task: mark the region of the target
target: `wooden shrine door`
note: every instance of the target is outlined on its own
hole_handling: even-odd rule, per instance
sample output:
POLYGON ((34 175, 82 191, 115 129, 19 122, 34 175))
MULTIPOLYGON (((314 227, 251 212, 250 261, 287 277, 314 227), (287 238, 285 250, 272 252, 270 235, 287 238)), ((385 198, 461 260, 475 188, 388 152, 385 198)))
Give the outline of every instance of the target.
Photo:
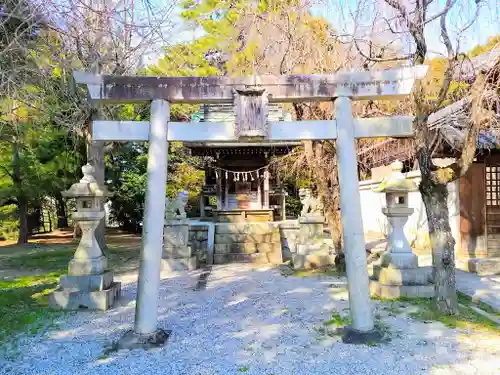
POLYGON ((485 196, 485 227, 486 241, 488 256, 490 256, 490 252, 500 252, 500 158, 494 156, 486 158, 485 163, 485 196))

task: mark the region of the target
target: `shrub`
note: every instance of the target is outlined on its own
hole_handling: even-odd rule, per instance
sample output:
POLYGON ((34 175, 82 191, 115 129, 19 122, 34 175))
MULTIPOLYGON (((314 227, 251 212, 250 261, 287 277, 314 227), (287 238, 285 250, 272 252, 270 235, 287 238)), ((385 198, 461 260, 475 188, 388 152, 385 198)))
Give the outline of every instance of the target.
POLYGON ((0 239, 13 239, 17 237, 18 233, 19 225, 19 221, 16 214, 17 206, 12 204, 0 207, 0 239))

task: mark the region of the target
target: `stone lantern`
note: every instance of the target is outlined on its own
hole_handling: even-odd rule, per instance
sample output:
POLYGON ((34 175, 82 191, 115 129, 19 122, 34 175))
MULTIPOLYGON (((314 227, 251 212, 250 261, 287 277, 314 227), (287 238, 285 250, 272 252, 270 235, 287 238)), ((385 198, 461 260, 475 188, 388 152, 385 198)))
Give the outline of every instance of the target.
POLYGON ((121 284, 113 281, 113 274, 108 269, 108 263, 95 237, 95 230, 105 215, 103 208, 104 202, 110 194, 106 188, 98 185, 93 175, 95 168, 88 164, 82 167, 83 177, 79 182, 72 185, 69 190, 61 192, 63 196, 69 198, 76 198, 76 210, 72 216, 82 230, 82 237, 73 257, 68 266, 68 275, 61 276, 59 289, 52 293, 49 297, 49 303, 53 308, 72 309, 84 308, 106 310, 111 307, 114 301, 120 296, 121 284))
POLYGON ((413 253, 410 245, 404 233, 404 226, 415 210, 408 205, 409 192, 416 191, 417 187, 415 182, 406 178, 402 173, 403 164, 399 161, 395 161, 391 165, 392 172, 390 178, 383 181, 375 191, 386 194, 386 206, 381 210, 390 223, 391 230, 388 236, 386 249, 381 256, 379 261, 374 264, 371 285, 372 294, 385 298, 412 297, 432 297, 434 293, 434 287, 430 283, 432 279, 432 267, 418 267, 418 257, 413 253))
POLYGON ((382 256, 382 264, 385 265, 391 264, 400 268, 412 268, 418 266, 418 258, 412 251, 409 243, 404 233, 404 226, 415 209, 408 207, 408 193, 417 190, 417 186, 414 181, 408 179, 401 173, 403 166, 401 162, 397 160, 391 164, 392 172, 390 178, 382 183, 376 191, 386 194, 386 206, 382 210, 383 214, 387 217, 391 227, 385 252, 382 256))

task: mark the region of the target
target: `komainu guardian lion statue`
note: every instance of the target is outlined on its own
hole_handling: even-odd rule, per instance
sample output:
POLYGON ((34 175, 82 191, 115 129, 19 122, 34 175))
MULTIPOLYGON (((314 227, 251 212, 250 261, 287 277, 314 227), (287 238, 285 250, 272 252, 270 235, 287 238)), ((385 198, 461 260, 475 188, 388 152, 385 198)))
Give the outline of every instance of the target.
POLYGON ((178 193, 176 199, 171 200, 167 199, 166 212, 166 219, 172 220, 179 219, 185 219, 187 216, 185 211, 185 207, 188 201, 188 191, 183 191, 178 193))
POLYGON ((323 204, 319 198, 313 196, 311 190, 302 187, 299 191, 299 197, 302 205, 301 216, 305 216, 309 214, 318 215, 322 215, 324 207, 323 204))

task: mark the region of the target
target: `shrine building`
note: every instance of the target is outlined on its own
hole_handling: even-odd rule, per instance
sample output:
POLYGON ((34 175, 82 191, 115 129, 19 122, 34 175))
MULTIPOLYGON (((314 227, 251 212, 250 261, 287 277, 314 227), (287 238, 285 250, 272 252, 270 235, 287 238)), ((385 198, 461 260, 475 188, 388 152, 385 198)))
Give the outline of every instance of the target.
MULTIPOLYGON (((212 217, 215 222, 272 221, 285 219, 285 201, 286 191, 281 183, 274 163, 275 157, 286 155, 302 143, 297 141, 269 142, 184 142, 185 146, 189 148, 192 156, 209 157, 214 161, 205 171, 205 182, 200 197, 200 215, 204 218, 212 217)), ((200 122, 221 122, 234 124, 236 115, 233 104, 203 104, 200 109, 200 122)), ((268 110, 268 121, 291 121, 290 115, 279 104, 270 104, 268 110)))

